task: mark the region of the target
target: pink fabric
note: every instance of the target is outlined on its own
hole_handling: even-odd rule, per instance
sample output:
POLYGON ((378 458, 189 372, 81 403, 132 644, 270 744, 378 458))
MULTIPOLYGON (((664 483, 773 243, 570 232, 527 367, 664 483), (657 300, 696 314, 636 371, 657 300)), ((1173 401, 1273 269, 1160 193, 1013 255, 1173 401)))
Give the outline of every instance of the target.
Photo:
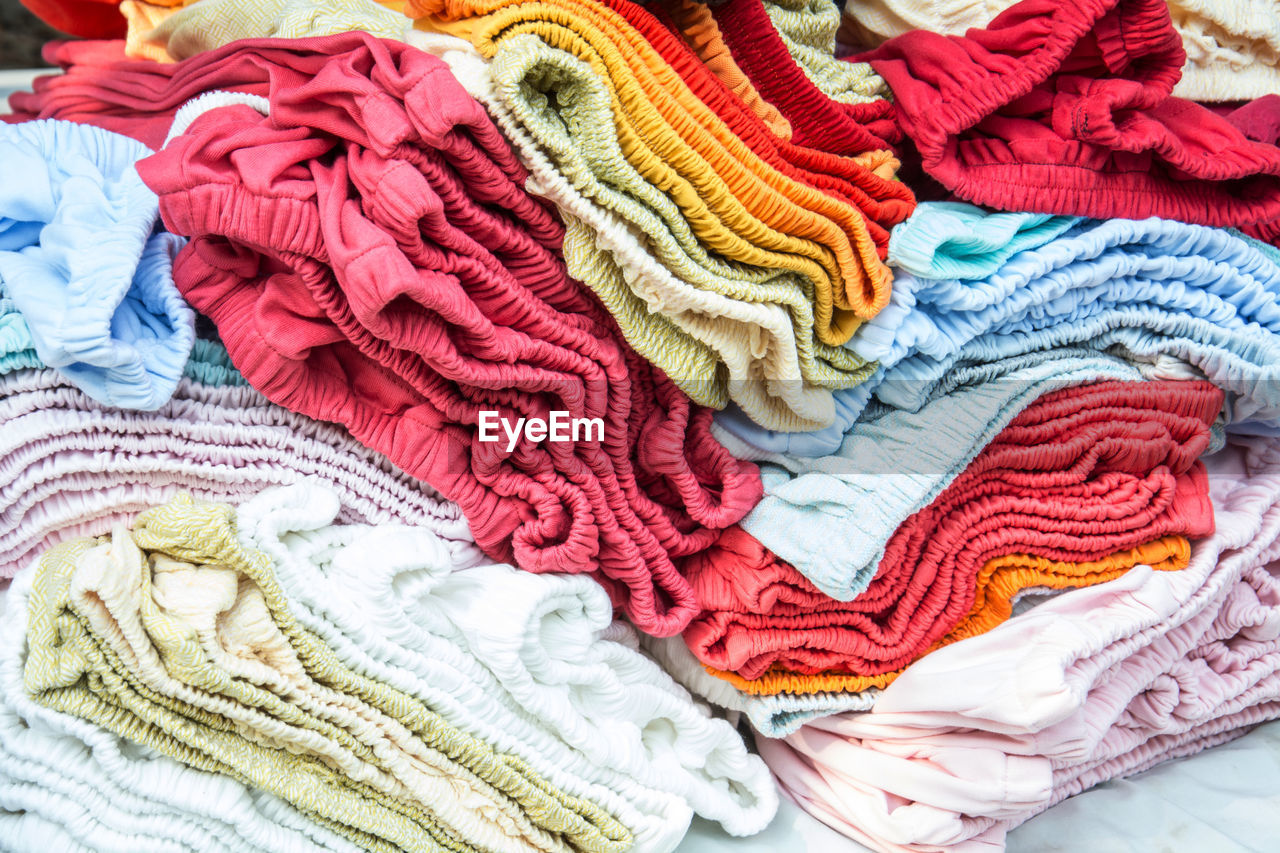
POLYGON ((963 199, 1007 210, 1135 219, 1153 216, 1207 225, 1257 228, 1280 218, 1280 153, 1274 133, 1259 140, 1259 128, 1275 128, 1280 102, 1268 100, 1232 119, 1170 94, 1181 73, 1185 55, 1164 0, 1024 0, 997 16, 985 30, 972 29, 963 36, 946 36, 923 31, 911 31, 853 59, 870 62, 891 87, 901 126, 917 147, 926 172, 963 199))
POLYGON ((832 599, 738 527, 725 532, 716 546, 687 560, 684 567, 705 610, 684 632, 686 642, 702 663, 755 680, 774 667, 807 674, 826 672, 872 675, 895 671, 928 650, 971 612, 979 570, 991 559, 1015 553, 1075 562, 1097 560, 1171 534, 1203 537, 1213 530, 1206 475, 1196 460, 1209 444, 1209 427, 1222 407, 1223 393, 1208 382, 1155 381, 1144 383, 1108 382, 1065 389, 1041 397, 1011 422, 929 506, 911 516, 892 536, 869 588, 849 602, 832 599))
POLYGON ((1000 850, 1007 830, 1081 788, 1219 743, 1280 714, 1280 439, 1235 438, 1225 451, 1210 458, 1209 471, 1217 528, 1212 537, 1196 545, 1190 567, 1178 572, 1156 572, 1140 567, 1105 585, 1065 593, 981 635, 935 651, 914 664, 881 694, 873 711, 818 720, 784 740, 761 740, 760 749, 788 796, 838 830, 879 850, 1000 850))
POLYGON ((393 467, 385 457, 360 445, 343 428, 298 415, 270 402, 252 388, 241 385, 216 385, 183 378, 173 398, 155 413, 108 409, 65 382, 54 369, 20 371, 0 377, 0 578, 9 577, 49 547, 72 538, 108 534, 115 522, 126 521, 185 490, 203 500, 239 503, 268 488, 318 476, 341 496, 344 522, 399 523, 426 526, 448 540, 469 541, 472 537, 457 505, 446 502, 420 482, 393 467))
MULTIPOLYGON (((485 552, 531 571, 593 571, 641 629, 666 636, 682 629, 698 608, 691 589, 671 560, 709 546, 719 530, 741 518, 762 494, 755 466, 735 460, 710 436, 710 411, 695 407, 666 377, 626 347, 612 318, 586 290, 568 278, 558 251, 562 228, 552 212, 523 190, 525 174, 499 132, 439 60, 401 44, 352 33, 317 40, 240 42, 181 62, 152 112, 175 108, 187 93, 267 81, 270 117, 243 106, 222 107, 198 117, 187 131, 137 167, 145 182, 160 195, 161 214, 169 230, 192 238, 175 263, 175 280, 187 301, 214 320, 239 370, 268 398, 297 412, 342 423, 360 440, 460 504, 485 552), (505 441, 481 443, 477 423, 483 410, 511 423, 556 411, 604 421, 604 440, 538 444, 524 439, 508 454, 505 441)), ((141 76, 136 97, 156 98, 154 74, 141 76)), ((116 74, 109 85, 122 89, 132 81, 116 74)))

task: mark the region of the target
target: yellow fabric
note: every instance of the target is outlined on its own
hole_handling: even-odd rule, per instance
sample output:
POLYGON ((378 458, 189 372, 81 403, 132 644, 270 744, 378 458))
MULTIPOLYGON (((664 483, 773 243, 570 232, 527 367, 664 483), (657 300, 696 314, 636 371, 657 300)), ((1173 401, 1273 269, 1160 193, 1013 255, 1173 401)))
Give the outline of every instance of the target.
POLYGON ((153 42, 149 39, 150 35, 164 20, 178 11, 178 7, 151 4, 140 0, 123 0, 119 7, 127 22, 125 53, 130 58, 169 63, 176 61, 168 52, 164 44, 153 42))
POLYGON ((476 3, 427 1, 406 4, 407 13, 421 16, 416 25, 423 30, 446 32, 470 39, 485 57, 496 57, 504 41, 526 32, 587 62, 611 87, 618 138, 630 162, 654 185, 663 188, 680 207, 701 241, 726 258, 748 264, 799 273, 812 283, 817 336, 825 343, 843 345, 864 319, 875 315, 888 301, 890 272, 879 259, 860 210, 790 178, 765 163, 690 91, 674 70, 625 20, 607 8, 581 0, 560 0, 512 5, 512 0, 480 0, 476 3))
MULTIPOLYGON (((968 615, 927 651, 933 650, 965 638, 985 633, 1010 618, 1014 600, 1019 592, 1037 587, 1058 590, 1091 586, 1117 578, 1136 565, 1149 565, 1158 572, 1184 569, 1190 561, 1191 545, 1187 538, 1175 534, 1098 560, 1078 563, 1055 561, 1027 554, 1015 554, 992 559, 979 572, 974 603, 968 615)), ((781 693, 852 692, 887 687, 903 670, 868 676, 829 671, 811 675, 796 673, 775 667, 758 679, 752 680, 707 666, 707 671, 746 693, 754 695, 773 695, 781 693)))
POLYGON ((361 30, 381 38, 402 39, 410 24, 396 11, 385 8, 374 0, 202 0, 176 4, 166 15, 160 6, 150 6, 137 0, 125 0, 121 7, 130 23, 125 47, 127 55, 161 61, 178 61, 241 39, 258 38, 307 38, 361 30))
POLYGON ((368 849, 553 851, 575 848, 619 853, 631 844, 630 833, 594 803, 565 794, 522 762, 457 729, 413 697, 348 669, 328 646, 293 619, 266 555, 243 548, 236 539, 233 507, 180 497, 139 517, 132 532, 119 526, 110 539, 73 541, 51 550, 40 562, 32 590, 24 682, 35 701, 94 722, 192 766, 224 774, 274 793, 368 849))
POLYGON ((788 120, 771 104, 764 100, 734 60, 730 50, 723 40, 717 23, 709 8, 703 3, 696 0, 678 0, 668 5, 667 10, 685 42, 708 68, 727 86, 780 138, 791 140, 792 128, 788 120))

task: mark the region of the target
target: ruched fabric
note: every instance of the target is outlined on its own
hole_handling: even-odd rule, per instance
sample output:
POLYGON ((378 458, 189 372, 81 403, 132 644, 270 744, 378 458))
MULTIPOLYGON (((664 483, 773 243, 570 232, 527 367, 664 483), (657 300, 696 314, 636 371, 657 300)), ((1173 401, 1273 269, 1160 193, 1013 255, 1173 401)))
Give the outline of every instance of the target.
POLYGON ((41 558, 32 587, 24 680, 26 690, 42 705, 100 724, 125 737, 199 768, 224 773, 282 797, 323 824, 369 850, 625 850, 632 840, 628 831, 598 805, 559 790, 517 758, 460 731, 419 700, 350 670, 324 642, 295 622, 266 555, 237 544, 233 507, 179 497, 140 516, 131 531, 119 525, 110 538, 77 540, 57 546, 41 558))
MULTIPOLYGON (((1174 96, 1195 101, 1244 101, 1280 92, 1280 19, 1273 0, 1167 0, 1173 24, 1180 36, 1187 57, 1173 91, 1174 96)), ((969 29, 986 27, 996 15, 1013 5, 1013 0, 950 0, 946 2, 914 0, 863 0, 844 7, 848 42, 867 49, 915 28, 948 35, 962 35, 969 29)))
POLYGON ((739 529, 727 530, 716 547, 687 560, 685 568, 705 610, 683 634, 696 656, 709 667, 735 675, 728 680, 749 693, 806 692, 884 687, 910 662, 937 647, 992 628, 1010 616, 1012 598, 1025 588, 1084 586, 1106 581, 1139 563, 1179 569, 1186 539, 1206 536, 1214 529, 1206 477, 1198 458, 1210 444, 1210 426, 1221 408, 1222 392, 1206 382, 1112 382, 1066 389, 1038 399, 1009 424, 933 502, 895 529, 869 587, 847 603, 828 597, 739 529))
POLYGON ((832 455, 853 434, 871 398, 891 407, 917 410, 958 382, 1000 376, 1005 367, 1086 348, 1122 357, 1150 375, 1165 375, 1181 361, 1228 392, 1227 418, 1235 429, 1276 430, 1280 425, 1280 258, 1271 247, 1234 232, 1162 220, 1085 220, 1029 214, 988 213, 966 204, 925 203, 894 233, 890 256, 899 267, 891 305, 859 331, 849 346, 882 365, 880 373, 853 391, 837 393, 837 422, 832 428, 804 435, 771 434, 727 413, 718 417, 720 425, 762 449, 808 456, 832 455))
POLYGON ((961 199, 1005 210, 1105 217, 1159 217, 1200 224, 1263 230, 1280 217, 1280 95, 1269 96, 1264 108, 1272 118, 1268 135, 1256 139, 1227 117, 1171 94, 1187 57, 1164 0, 1021 0, 982 28, 957 36, 913 30, 856 59, 869 62, 891 87, 899 123, 919 152, 924 171, 961 199))
POLYGON ((269 399, 303 414, 344 423, 356 437, 461 505, 485 552, 533 571, 588 571, 596 574, 642 630, 677 633, 697 608, 670 559, 709 545, 718 530, 739 519, 760 496, 756 470, 730 457, 708 434, 710 412, 696 407, 660 372, 626 347, 608 314, 566 274, 556 252, 563 231, 552 213, 523 189, 526 174, 480 106, 461 89, 442 62, 399 44, 353 34, 308 41, 239 42, 172 66, 144 63, 114 64, 110 84, 133 109, 169 117, 187 97, 209 87, 269 96, 270 118, 241 105, 207 113, 140 168, 162 197, 162 212, 171 229, 194 237, 175 273, 188 298, 215 321, 238 367, 269 399), (562 443, 480 441, 478 421, 483 410, 515 430, 521 418, 600 419, 604 439, 562 443), (367 107, 350 113, 340 105, 339 92, 367 107), (304 88, 321 65, 328 72, 304 88))
POLYGON ((139 754, 133 745, 103 728, 32 702, 24 688, 28 597, 36 566, 32 565, 20 572, 3 594, 3 622, 0 626, 0 832, 7 848, 28 853, 51 850, 108 853, 161 853, 168 850, 207 853, 308 853, 315 850, 358 853, 358 846, 306 817, 279 798, 251 788, 227 776, 200 771, 157 753, 139 754))
POLYGON ((173 259, 185 241, 169 233, 152 233, 158 219, 156 195, 140 181, 134 163, 151 152, 136 141, 101 129, 64 121, 36 121, 0 127, 0 298, 8 297, 26 321, 41 361, 58 369, 94 398, 114 407, 150 410, 160 407, 173 392, 193 344, 195 318, 171 279, 173 259))
POLYGON ((1071 794, 1233 738, 1280 714, 1280 596, 1271 566, 1280 552, 1280 446, 1275 438, 1239 436, 1208 461, 1215 516, 1215 535, 1195 545, 1190 566, 1179 572, 1152 572, 1138 567, 1113 582, 1055 597, 986 633, 933 652, 917 661, 880 695, 872 712, 817 720, 784 740, 760 740, 759 748, 790 799, 837 830, 878 850, 986 850, 1001 847, 1007 830, 1071 794))
POLYGON ((790 0, 766 3, 761 0, 731 0, 708 5, 734 58, 766 100, 778 108, 791 124, 794 142, 826 152, 851 155, 890 147, 903 139, 885 83, 867 64, 842 62, 833 56, 835 25, 839 15, 831 0, 790 0))
POLYGON ((582 575, 534 575, 486 560, 474 545, 414 526, 332 524, 340 508, 334 491, 314 481, 262 493, 237 509, 241 541, 268 554, 301 622, 332 646, 346 664, 368 676, 429 700, 450 722, 522 758, 560 788, 606 806, 631 832, 639 850, 671 850, 685 833, 692 812, 719 822, 734 835, 758 832, 771 819, 777 800, 767 771, 727 722, 711 717, 637 648, 632 628, 613 621, 609 599, 598 585, 582 575), (376 567, 367 562, 369 553, 380 555, 376 567))
POLYGON ((307 477, 321 477, 343 497, 342 521, 415 524, 454 538, 470 539, 469 529, 457 505, 441 500, 433 490, 391 465, 385 457, 357 443, 343 428, 304 417, 274 404, 243 383, 220 347, 208 346, 214 357, 202 356, 200 345, 173 399, 157 412, 144 414, 104 409, 50 370, 23 370, 0 377, 0 471, 5 477, 0 493, 0 577, 9 577, 41 551, 72 537, 97 536, 184 491, 204 500, 240 502, 271 486, 290 484, 307 477), (227 374, 227 382, 210 373, 227 374))
MULTIPOLYGON (((897 163, 886 151, 851 159, 826 156, 777 139, 669 30, 639 5, 621 0, 605 5, 566 0, 531 5, 496 0, 481 3, 408 3, 406 13, 419 17, 417 27, 448 30, 470 38, 484 56, 501 62, 505 41, 525 34, 592 67, 596 88, 607 82, 604 95, 617 127, 600 138, 576 131, 587 156, 600 157, 620 147, 626 171, 638 171, 642 181, 670 189, 671 198, 657 210, 674 208, 665 217, 724 257, 775 275, 789 273, 814 306, 816 334, 824 343, 843 344, 860 320, 874 315, 887 301, 889 276, 881 260, 889 227, 909 214, 913 199, 905 187, 890 180, 897 163)), ((561 84, 557 77, 568 72, 558 65, 526 80, 533 91, 555 91, 557 102, 578 103, 586 82, 578 72, 561 84)), ((585 121, 568 112, 559 119, 572 135, 585 121)))

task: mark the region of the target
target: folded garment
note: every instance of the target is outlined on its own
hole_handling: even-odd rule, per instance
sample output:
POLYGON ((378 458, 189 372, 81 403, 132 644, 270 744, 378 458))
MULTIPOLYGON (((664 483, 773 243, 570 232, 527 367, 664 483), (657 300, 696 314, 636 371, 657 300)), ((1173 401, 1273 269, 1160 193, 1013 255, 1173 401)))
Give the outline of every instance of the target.
POLYGON ((374 523, 396 522, 424 526, 451 538, 471 539, 466 521, 456 505, 442 500, 432 489, 394 467, 385 457, 357 443, 343 428, 307 418, 275 405, 244 384, 219 346, 198 344, 173 400, 154 414, 105 410, 50 370, 12 372, 0 379, 0 475, 0 577, 10 576, 38 553, 71 537, 105 535, 117 524, 184 491, 202 499, 239 502, 271 486, 294 483, 308 476, 324 478, 343 498, 343 521, 374 523))
POLYGON ((112 851, 216 853, 307 853, 316 849, 341 853, 358 853, 359 847, 308 818, 283 801, 226 776, 195 770, 171 758, 138 748, 105 729, 30 701, 22 682, 26 656, 27 602, 35 566, 19 572, 3 596, 3 624, 0 639, 0 830, 7 849, 18 851, 112 851))
POLYGON ((848 711, 864 711, 872 708, 881 691, 873 687, 858 692, 830 691, 796 694, 784 693, 756 695, 742 691, 725 679, 711 673, 692 653, 681 637, 658 638, 643 637, 643 646, 673 678, 695 695, 720 708, 744 714, 755 731, 766 737, 779 738, 794 732, 809 721, 848 711))
POLYGON ((267 491, 240 507, 237 525, 242 541, 269 554, 302 623, 326 640, 352 668, 430 701, 450 722, 522 758, 558 786, 606 806, 632 833, 640 850, 671 850, 685 833, 692 812, 720 822, 735 835, 760 831, 772 816, 777 801, 767 772, 727 722, 711 717, 651 661, 637 651, 635 631, 614 621, 606 594, 584 576, 530 574, 485 560, 473 544, 443 538, 422 527, 333 525, 339 507, 336 495, 326 485, 310 484, 267 491), (379 566, 371 571, 366 555, 379 553, 379 566))
POLYGON ((138 0, 124 0, 120 8, 129 22, 125 53, 128 57, 173 62, 246 38, 309 38, 354 31, 366 32, 381 38, 401 39, 410 24, 404 16, 371 0, 205 0, 172 6, 157 6, 138 0))
POLYGON ((237 544, 233 507, 179 497, 138 517, 132 532, 119 525, 108 540, 83 539, 58 545, 41 559, 32 588, 25 687, 40 704, 85 718, 199 768, 226 773, 282 797, 367 849, 623 850, 631 844, 630 834, 598 805, 559 790, 520 760, 458 730, 418 699, 345 668, 326 644, 295 621, 266 556, 237 544))
MULTIPOLYGON (((814 338, 810 303, 797 289, 790 305, 753 302, 718 296, 695 286, 698 282, 725 281, 690 261, 679 240, 657 218, 644 215, 645 206, 627 203, 621 214, 582 195, 525 127, 533 126, 516 117, 494 74, 504 68, 500 59, 486 65, 468 43, 440 34, 413 33, 409 43, 444 59, 470 93, 484 103, 531 173, 528 190, 555 202, 567 226, 564 253, 569 272, 592 287, 619 321, 630 342, 667 372, 681 388, 702 402, 718 405, 733 397, 758 420, 787 428, 825 423, 832 417, 831 389, 855 383, 869 375, 872 368, 851 351, 821 343, 814 338), (647 302, 636 294, 649 294, 657 302, 647 302)), ((572 57, 527 38, 528 58, 572 57)), ((588 68, 573 60, 585 86, 601 87, 588 68)), ((577 145, 558 145, 567 156, 580 153, 577 145)), ((507 60, 517 56, 517 44, 504 47, 507 60)), ((515 80, 508 91, 518 94, 523 91, 515 80)), ((541 127, 549 133, 556 127, 549 122, 541 127)))
MULTIPOLYGON (((1167 0, 1172 22, 1180 36, 1187 59, 1173 91, 1174 96, 1196 101, 1244 101, 1280 92, 1280 18, 1272 0, 1167 0)), ((1013 4, 1013 0, 993 0, 979 4, 962 2, 930 3, 898 0, 865 0, 845 6, 846 33, 851 43, 866 48, 916 28, 948 35, 962 35, 969 29, 987 27, 995 16, 1013 4)))
POLYGON ((1065 389, 1040 398, 1014 419, 932 503, 896 528, 869 587, 848 603, 829 598, 739 529, 727 530, 716 547, 689 559, 684 567, 705 610, 683 634, 703 664, 738 675, 730 681, 751 693, 767 693, 884 687, 901 668, 935 647, 990 629, 1010 616, 1012 598, 1022 587, 1087 585, 1102 582, 1147 559, 1164 562, 1178 552, 1160 546, 1164 537, 1200 537, 1212 532, 1212 515, 1204 469, 1197 460, 1210 443, 1210 427, 1221 407, 1222 393, 1207 382, 1111 382, 1065 389))
POLYGON ((1280 337, 1280 257, 1272 248, 1237 233, 1162 220, 1084 220, 1028 214, 987 213, 968 205, 926 203, 894 233, 890 256, 900 267, 890 307, 860 330, 849 346, 882 365, 882 372, 852 392, 837 393, 837 422, 833 427, 805 436, 770 434, 728 413, 717 420, 756 447, 799 455, 822 456, 835 452, 864 412, 871 394, 889 406, 918 409, 971 366, 984 365, 983 376, 998 375, 993 363, 1039 351, 1082 346, 1123 356, 1145 371, 1160 374, 1173 358, 1187 363, 1227 392, 1229 421, 1238 429, 1280 429, 1280 337))
POLYGON ((53 28, 69 34, 85 38, 113 38, 123 36, 125 32, 125 23, 118 11, 119 0, 20 0, 23 6, 53 28))
POLYGON ((792 129, 790 123, 776 108, 762 97, 741 67, 737 65, 729 48, 709 7, 694 0, 673 0, 655 10, 655 16, 670 29, 679 35, 692 52, 763 122, 774 135, 783 140, 792 140, 792 129))
POLYGON ((485 56, 500 62, 506 42, 521 35, 565 52, 594 68, 594 72, 574 71, 574 64, 562 61, 524 78, 529 112, 541 112, 561 125, 560 133, 584 147, 576 159, 596 159, 601 183, 619 181, 632 193, 650 184, 669 192, 669 197, 643 199, 669 223, 726 260, 747 265, 748 281, 787 274, 814 306, 817 339, 836 345, 843 344, 861 319, 874 315, 887 301, 889 274, 880 259, 889 226, 907 216, 913 200, 906 188, 890 180, 897 163, 886 150, 855 159, 827 156, 772 138, 762 123, 662 24, 637 4, 619 0, 604 5, 571 0, 519 5, 505 0, 448 4, 434 1, 408 3, 405 11, 420 18, 418 26, 451 31, 469 37, 485 56), (613 113, 608 133, 589 130, 609 118, 583 103, 587 82, 606 83, 604 109, 613 113), (554 91, 555 101, 575 104, 572 111, 530 97, 538 91, 554 91))
POLYGON ((136 141, 98 128, 64 121, 39 121, 0 126, 0 297, 8 297, 25 318, 42 362, 63 371, 78 387, 110 406, 154 411, 171 396, 193 345, 194 317, 172 281, 172 262, 184 241, 170 233, 152 233, 158 218, 156 195, 140 181, 134 163, 151 152, 136 141))
POLYGON ((1001 847, 1007 829, 1087 786, 1145 769, 1158 761, 1187 754, 1243 733, 1258 722, 1280 716, 1280 594, 1272 567, 1280 534, 1280 445, 1274 437, 1240 437, 1209 462, 1217 532, 1196 546, 1187 570, 1152 573, 1140 567, 1107 584, 1065 593, 982 635, 945 647, 919 660, 881 694, 872 712, 817 720, 784 740, 762 740, 758 745, 790 798, 836 829, 879 850, 985 850, 1001 847))
POLYGON ((795 143, 838 154, 855 154, 889 147, 902 139, 884 81, 867 64, 845 62, 834 58, 834 37, 840 14, 831 0, 789 0, 765 3, 761 0, 731 0, 708 5, 734 58, 768 102, 777 107, 791 124, 795 143))
POLYGON ((1000 209, 1090 216, 1100 218, 1157 216, 1189 222, 1230 227, 1264 226, 1280 217, 1280 96, 1271 96, 1263 108, 1270 117, 1268 135, 1255 138, 1227 117, 1171 94, 1186 56, 1164 0, 1022 0, 995 18, 988 27, 958 37, 912 30, 857 58, 869 62, 891 87, 900 124, 919 152, 925 172, 960 198, 1000 209))
POLYGON ((269 97, 269 119, 242 105, 203 115, 141 168, 163 195, 162 210, 172 227, 196 238, 179 258, 179 285, 216 323, 237 364, 270 399, 304 414, 342 422, 359 438, 461 504, 486 552, 532 570, 597 571, 642 629, 671 633, 680 630, 697 608, 670 558, 706 547, 720 529, 739 519, 760 495, 755 467, 734 460, 708 436, 710 412, 696 408, 658 371, 626 347, 607 312, 566 275, 556 252, 561 229, 551 213, 523 190, 524 172, 479 105, 462 91, 443 63, 399 44, 351 34, 310 41, 239 42, 172 66, 135 62, 112 66, 107 78, 128 110, 150 110, 133 127, 150 136, 188 96, 210 87, 269 97), (480 412, 489 412, 489 439, 520 428, 520 417, 549 421, 557 410, 604 439, 566 443, 480 441, 480 412), (338 93, 381 106, 349 112, 338 105, 338 93), (304 89, 322 64, 328 73, 304 89))

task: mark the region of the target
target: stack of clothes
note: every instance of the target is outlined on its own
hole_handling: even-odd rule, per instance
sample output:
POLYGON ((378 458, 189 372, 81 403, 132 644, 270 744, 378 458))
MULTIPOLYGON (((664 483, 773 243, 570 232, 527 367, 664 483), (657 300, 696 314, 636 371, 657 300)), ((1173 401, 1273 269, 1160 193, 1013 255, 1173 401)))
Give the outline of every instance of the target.
POLYGON ((1015 825, 1083 789, 1234 738, 1280 713, 1280 598, 1273 575, 1280 482, 1280 108, 1275 33, 1214 5, 1154 0, 1025 0, 979 9, 799 0, 265 0, 23 0, 51 24, 91 40, 50 43, 45 58, 60 69, 11 98, 0 146, 0 576, 10 578, 0 654, 0 831, 21 849, 672 851, 697 814, 742 837, 768 826, 781 794, 839 831, 878 850, 990 849, 1015 825))

